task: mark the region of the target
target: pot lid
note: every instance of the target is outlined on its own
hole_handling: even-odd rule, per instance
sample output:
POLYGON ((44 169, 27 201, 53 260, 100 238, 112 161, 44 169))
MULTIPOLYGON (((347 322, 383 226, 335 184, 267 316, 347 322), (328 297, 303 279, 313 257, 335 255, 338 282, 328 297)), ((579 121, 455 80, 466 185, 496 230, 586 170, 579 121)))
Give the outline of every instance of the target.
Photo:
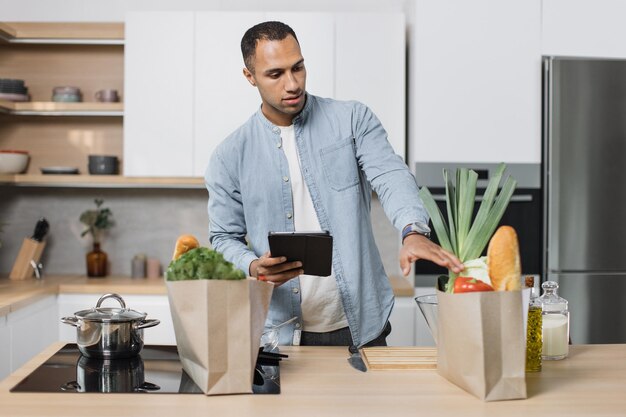
POLYGON ((75 316, 84 320, 104 322, 123 322, 141 320, 145 318, 147 314, 135 310, 124 308, 110 308, 92 308, 87 310, 83 310, 75 313, 75 316))
POLYGON ((85 320, 103 322, 123 322, 143 320, 148 314, 127 308, 124 301, 118 294, 104 294, 97 302, 96 307, 89 309, 80 311, 75 313, 75 317, 85 320), (101 307, 102 302, 109 297, 115 299, 120 303, 121 307, 101 307))

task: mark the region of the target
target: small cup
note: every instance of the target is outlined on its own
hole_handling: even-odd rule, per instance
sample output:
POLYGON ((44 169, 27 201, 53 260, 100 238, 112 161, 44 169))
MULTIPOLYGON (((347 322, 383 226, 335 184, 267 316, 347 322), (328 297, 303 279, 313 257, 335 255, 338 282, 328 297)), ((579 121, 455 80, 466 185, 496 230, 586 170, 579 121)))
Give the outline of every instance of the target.
POLYGON ((147 278, 160 278, 161 276, 161 265, 159 259, 155 258, 148 258, 146 264, 147 274, 147 278))
POLYGON ((105 90, 100 90, 95 93, 95 97, 96 101, 101 102, 119 102, 119 95, 117 90, 113 89, 103 89, 105 90))

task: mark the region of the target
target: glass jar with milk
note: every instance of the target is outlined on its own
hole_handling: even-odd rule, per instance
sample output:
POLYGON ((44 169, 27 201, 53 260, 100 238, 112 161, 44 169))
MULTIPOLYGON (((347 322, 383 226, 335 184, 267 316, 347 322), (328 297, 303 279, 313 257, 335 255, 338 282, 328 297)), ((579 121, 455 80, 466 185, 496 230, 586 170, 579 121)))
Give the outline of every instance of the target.
POLYGON ((568 354, 569 330, 569 320, 568 301, 557 295, 558 284, 553 281, 547 281, 542 284, 543 294, 539 299, 542 310, 542 335, 543 339, 542 360, 558 360, 566 358, 568 354))

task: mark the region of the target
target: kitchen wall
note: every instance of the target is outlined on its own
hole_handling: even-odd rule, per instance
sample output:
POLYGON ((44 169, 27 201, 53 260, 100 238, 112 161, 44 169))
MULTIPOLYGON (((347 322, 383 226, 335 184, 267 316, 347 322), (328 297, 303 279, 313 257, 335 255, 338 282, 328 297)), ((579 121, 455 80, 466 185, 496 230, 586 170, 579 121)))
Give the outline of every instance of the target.
MULTIPOLYGON (((194 233, 204 245, 208 243, 207 233, 206 190, 106 189, 0 187, 0 223, 5 223, 4 232, 0 234, 3 245, 0 249, 0 275, 8 274, 24 237, 31 235, 36 220, 43 215, 51 222, 51 232, 43 260, 45 271, 50 274, 81 274, 85 273, 84 258, 90 246, 89 239, 80 237, 81 225, 78 219, 82 211, 92 207, 94 197, 102 197, 114 213, 117 224, 102 244, 111 261, 111 274, 129 275, 131 257, 139 252, 158 258, 166 265, 170 257, 175 239, 180 233, 194 233)), ((94 0, 0 0, 1 20, 6 21, 123 21, 126 11, 149 10, 210 10, 221 11, 258 10, 363 12, 370 11, 404 11, 407 16, 409 31, 414 1, 408 0, 317 0, 313 2, 278 0, 137 0, 133 1, 115 0, 104 1, 94 0)), ((378 200, 374 199, 372 206, 372 219, 376 240, 381 252, 386 270, 391 274, 400 274, 397 258, 399 248, 398 233, 386 218, 378 200)))
POLYGON ((64 273, 85 274, 85 253, 91 249, 91 239, 87 236, 82 238, 83 225, 79 221, 79 216, 84 210, 94 208, 94 198, 104 198, 106 207, 111 207, 116 224, 104 238, 103 248, 110 256, 112 274, 130 275, 130 260, 136 253, 144 253, 149 256, 159 258, 164 264, 170 258, 174 243, 179 234, 191 233, 197 236, 203 244, 207 244, 208 221, 206 211, 207 192, 203 190, 178 190, 68 189, 46 188, 1 188, 0 218, 6 224, 2 236, 3 245, 0 249, 0 271, 7 273, 11 268, 23 238, 31 235, 35 223, 39 217, 46 216, 51 226, 42 262, 47 273, 56 274, 64 273))
MULTIPOLYGON (((208 245, 207 191, 200 189, 193 190, 133 189, 72 189, 0 187, 0 222, 4 223, 4 231, 0 236, 2 243, 0 250, 0 275, 6 275, 10 271, 24 238, 32 235, 35 223, 41 216, 45 216, 51 224, 49 236, 42 260, 45 272, 49 274, 85 274, 85 254, 91 249, 91 238, 79 236, 84 229, 78 218, 84 210, 94 208, 93 198, 104 198, 106 207, 111 208, 116 224, 105 236, 102 246, 109 256, 111 274, 116 275, 130 275, 131 258, 139 252, 157 258, 166 266, 172 254, 175 241, 179 234, 188 233, 194 234, 203 245, 208 245)), ((390 273, 398 274, 399 268, 397 260, 398 233, 386 218, 379 201, 375 199, 372 205, 372 215, 376 241, 383 255, 385 268, 390 273)))

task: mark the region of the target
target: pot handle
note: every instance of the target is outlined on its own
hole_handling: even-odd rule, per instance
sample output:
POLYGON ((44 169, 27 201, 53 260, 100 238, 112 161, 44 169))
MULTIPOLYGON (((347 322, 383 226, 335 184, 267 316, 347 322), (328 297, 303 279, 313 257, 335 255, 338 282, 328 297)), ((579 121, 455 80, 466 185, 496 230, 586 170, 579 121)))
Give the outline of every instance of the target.
POLYGON ((61 322, 72 326, 77 327, 79 326, 78 321, 79 320, 75 317, 63 317, 62 319, 61 317, 61 322))
POLYGON ((104 300, 108 298, 113 298, 119 302, 122 308, 122 309, 126 309, 126 305, 123 299, 120 295, 114 293, 110 293, 104 295, 100 297, 98 301, 97 300, 96 308, 99 308, 104 300))
POLYGON ((61 385, 61 389, 64 391, 70 391, 79 392, 80 388, 81 388, 77 381, 71 381, 61 385))
POLYGON ((136 392, 140 392, 157 391, 161 389, 161 387, 155 384, 148 382, 144 382, 143 384, 133 390, 136 392))
POLYGON ((137 330, 142 329, 153 327, 159 324, 160 324, 160 320, 156 319, 147 319, 149 320, 145 320, 136 326, 136 328, 137 330))

